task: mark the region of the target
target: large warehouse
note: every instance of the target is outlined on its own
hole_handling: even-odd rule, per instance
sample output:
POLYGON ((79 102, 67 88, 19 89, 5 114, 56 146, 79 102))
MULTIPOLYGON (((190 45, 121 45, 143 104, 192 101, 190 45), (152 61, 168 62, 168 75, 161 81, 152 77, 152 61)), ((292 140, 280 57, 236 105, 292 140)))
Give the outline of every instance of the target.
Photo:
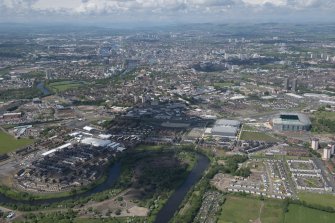
POLYGON ((305 115, 300 113, 281 113, 277 115, 272 119, 271 124, 273 128, 273 130, 278 131, 307 131, 311 129, 311 122, 309 118, 305 115))
POLYGON ((210 128, 206 130, 206 133, 212 135, 212 136, 216 136, 228 138, 235 138, 238 132, 241 125, 241 122, 240 122, 236 120, 218 119, 220 120, 217 120, 213 128, 210 128))

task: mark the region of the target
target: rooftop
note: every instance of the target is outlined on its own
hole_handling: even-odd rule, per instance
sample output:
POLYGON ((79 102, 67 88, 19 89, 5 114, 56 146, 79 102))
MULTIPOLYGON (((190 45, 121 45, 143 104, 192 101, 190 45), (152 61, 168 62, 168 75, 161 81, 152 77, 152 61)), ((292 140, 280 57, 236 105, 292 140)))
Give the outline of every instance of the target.
POLYGON ((278 114, 273 118, 272 122, 275 124, 287 124, 304 125, 311 125, 311 123, 310 119, 306 115, 299 113, 295 113, 291 112, 293 113, 282 113, 278 114))

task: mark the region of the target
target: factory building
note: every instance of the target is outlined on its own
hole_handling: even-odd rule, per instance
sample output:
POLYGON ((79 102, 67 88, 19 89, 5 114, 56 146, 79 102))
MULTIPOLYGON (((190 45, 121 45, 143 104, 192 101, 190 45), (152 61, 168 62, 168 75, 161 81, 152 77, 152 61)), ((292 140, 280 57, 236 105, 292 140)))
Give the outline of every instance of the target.
POLYGON ((0 119, 2 118, 4 120, 11 120, 18 119, 22 118, 23 114, 20 112, 16 113, 6 113, 1 116, 0 115, 0 119))
POLYGON ((236 127, 226 126, 216 126, 212 128, 211 133, 214 136, 218 136, 230 138, 235 138, 237 134, 238 130, 236 127))
POLYGON ((311 128, 311 122, 309 118, 305 115, 300 113, 281 113, 279 114, 278 114, 272 119, 270 123, 272 126, 273 130, 278 131, 309 131, 311 128))
POLYGON ((238 132, 241 125, 241 122, 234 120, 220 119, 216 121, 213 128, 211 129, 207 129, 206 132, 207 134, 211 134, 212 136, 216 136, 228 138, 235 138, 238 132))
POLYGON ((111 144, 111 141, 110 140, 106 140, 95 138, 87 137, 89 138, 85 138, 81 140, 81 142, 82 144, 91 145, 95 147, 105 147, 111 144))
POLYGON ((241 127, 241 122, 236 120, 235 120, 220 119, 216 121, 215 125, 218 126, 229 126, 239 128, 241 127))

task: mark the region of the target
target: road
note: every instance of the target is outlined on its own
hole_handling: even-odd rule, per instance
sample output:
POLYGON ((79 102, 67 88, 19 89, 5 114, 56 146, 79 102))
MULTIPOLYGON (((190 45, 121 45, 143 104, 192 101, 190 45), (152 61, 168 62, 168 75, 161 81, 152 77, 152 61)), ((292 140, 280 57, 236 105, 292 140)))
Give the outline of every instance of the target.
POLYGON ((332 187, 333 191, 335 191, 335 183, 334 179, 330 173, 328 171, 323 163, 319 158, 315 157, 313 157, 313 160, 319 169, 321 169, 322 174, 324 178, 328 185, 332 187))

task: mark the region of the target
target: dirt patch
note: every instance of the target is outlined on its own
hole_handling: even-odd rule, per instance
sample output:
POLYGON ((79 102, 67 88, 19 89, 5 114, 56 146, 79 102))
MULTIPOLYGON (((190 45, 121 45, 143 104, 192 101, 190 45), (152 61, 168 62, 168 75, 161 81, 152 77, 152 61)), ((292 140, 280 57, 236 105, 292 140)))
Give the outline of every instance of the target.
POLYGON ((130 216, 147 216, 149 211, 147 208, 140 207, 136 206, 134 206, 128 209, 130 216))
POLYGON ((137 206, 137 205, 129 200, 124 196, 129 191, 126 191, 113 198, 100 202, 91 202, 78 210, 80 210, 80 216, 83 217, 116 217, 135 216, 139 216, 143 217, 148 215, 149 211, 147 208, 137 206))

